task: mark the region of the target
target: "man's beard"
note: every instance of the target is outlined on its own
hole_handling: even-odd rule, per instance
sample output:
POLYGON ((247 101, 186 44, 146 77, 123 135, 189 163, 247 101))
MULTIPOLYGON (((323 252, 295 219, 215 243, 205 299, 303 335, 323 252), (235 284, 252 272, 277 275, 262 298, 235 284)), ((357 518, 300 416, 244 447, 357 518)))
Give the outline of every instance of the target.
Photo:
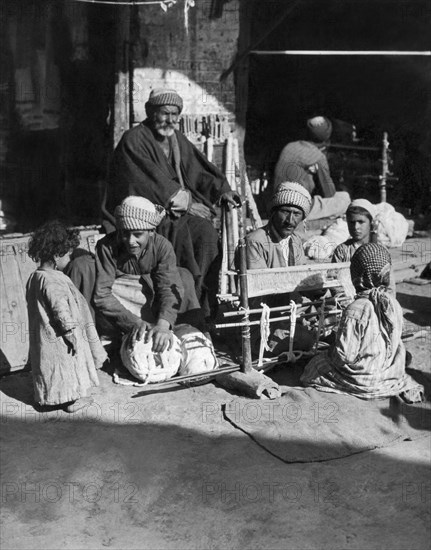
POLYGON ((167 137, 171 137, 174 133, 175 129, 175 125, 167 125, 159 123, 154 124, 154 131, 160 135, 160 136, 167 137))

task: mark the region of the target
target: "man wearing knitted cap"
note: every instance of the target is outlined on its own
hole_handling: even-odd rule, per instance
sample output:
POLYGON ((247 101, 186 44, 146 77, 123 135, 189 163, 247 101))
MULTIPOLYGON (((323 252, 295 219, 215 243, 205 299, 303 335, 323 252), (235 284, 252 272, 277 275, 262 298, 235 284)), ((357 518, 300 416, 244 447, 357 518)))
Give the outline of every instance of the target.
MULTIPOLYGON (((271 211, 269 221, 267 225, 248 234, 246 240, 247 268, 251 270, 294 266, 305 264, 305 257, 301 239, 295 233, 296 226, 308 216, 311 208, 312 199, 307 190, 297 182, 283 182, 278 187, 271 200, 271 211)), ((288 349, 288 334, 282 323, 271 324, 271 334, 268 344, 271 351, 277 355, 288 349)), ((295 341, 295 349, 310 349, 313 343, 311 335, 306 328, 299 325, 296 332, 295 341)), ((293 295, 279 296, 265 296, 265 301, 271 308, 293 299, 293 295)), ((252 347, 259 341, 257 332, 252 330, 252 347)), ((298 294, 295 298, 296 303, 303 299, 298 294)), ((262 300, 260 297, 256 306, 257 308, 262 300)), ((254 307, 252 300, 250 307, 254 307)))
POLYGON ((145 107, 148 118, 135 127, 125 132, 115 151, 111 167, 107 202, 108 218, 111 211, 111 222, 113 209, 126 195, 138 195, 163 206, 168 213, 158 228, 158 232, 166 237, 173 244, 179 265, 190 270, 195 279, 197 295, 209 315, 208 297, 214 305, 221 257, 217 234, 210 220, 215 216, 214 203, 226 202, 236 207, 240 198, 232 192, 224 175, 183 135, 175 129, 183 106, 182 98, 173 89, 155 89, 151 93, 145 107))
POLYGON ((305 255, 300 237, 294 233, 296 228, 308 215, 311 209, 312 199, 308 191, 301 184, 294 182, 284 182, 278 186, 271 200, 271 211, 269 221, 267 225, 252 232, 247 237, 247 269, 286 267, 305 263, 305 255))
POLYGON ((170 329, 175 325, 178 315, 188 313, 188 318, 181 321, 196 324, 193 320, 198 322, 197 327, 203 329, 203 318, 195 291, 193 279, 187 269, 177 268, 175 253, 169 240, 154 232, 166 214, 163 208, 142 197, 129 196, 115 210, 117 231, 107 235, 96 244, 96 278, 93 297, 94 304, 99 317, 98 327, 102 333, 108 328, 111 336, 113 328, 118 334, 134 331, 134 338, 141 339, 145 333, 146 340, 153 339, 153 352, 162 352, 170 342, 170 329), (139 312, 134 311, 122 304, 127 303, 127 296, 122 296, 125 287, 115 286, 116 278, 128 276, 128 287, 135 289, 139 300, 142 291, 150 305, 141 310, 144 299, 138 306, 139 312), (139 313, 144 313, 145 321, 139 313))
POLYGON ((329 142, 332 131, 332 125, 330 120, 322 116, 317 116, 307 120, 307 127, 309 139, 291 142, 286 145, 281 152, 275 168, 274 177, 274 188, 284 181, 295 181, 304 186, 313 197, 313 204, 308 219, 313 220, 331 216, 342 216, 345 212, 350 201, 348 193, 343 191, 337 192, 333 181, 331 177, 328 162, 324 152, 329 142))

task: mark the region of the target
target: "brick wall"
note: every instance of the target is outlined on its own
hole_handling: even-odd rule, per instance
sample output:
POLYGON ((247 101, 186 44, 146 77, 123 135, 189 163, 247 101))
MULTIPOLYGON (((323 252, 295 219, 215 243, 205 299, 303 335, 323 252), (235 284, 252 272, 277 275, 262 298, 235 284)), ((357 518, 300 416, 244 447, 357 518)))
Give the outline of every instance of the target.
POLYGON ((221 19, 210 19, 211 0, 196 0, 195 6, 188 9, 188 31, 186 25, 183 0, 165 12, 158 6, 141 6, 138 12, 138 38, 135 43, 134 56, 134 107, 135 123, 145 118, 144 106, 151 89, 166 86, 175 88, 184 99, 184 114, 192 115, 227 114, 233 122, 235 107, 235 88, 232 74, 221 84, 219 79, 221 74, 231 63, 236 53, 239 30, 239 0, 233 0, 225 5, 221 19))

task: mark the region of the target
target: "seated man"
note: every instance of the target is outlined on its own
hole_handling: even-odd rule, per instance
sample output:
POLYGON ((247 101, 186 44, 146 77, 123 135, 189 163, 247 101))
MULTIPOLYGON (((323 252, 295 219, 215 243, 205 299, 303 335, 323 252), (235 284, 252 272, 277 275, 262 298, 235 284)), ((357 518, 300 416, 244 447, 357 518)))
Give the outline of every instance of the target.
POLYGON ((145 333, 146 339, 153 338, 153 352, 163 351, 170 340, 170 331, 177 321, 177 316, 181 315, 181 322, 188 322, 203 330, 204 326, 201 309, 195 292, 193 278, 187 269, 177 268, 175 254, 169 241, 155 231, 165 214, 164 209, 141 197, 130 196, 126 198, 115 210, 116 223, 118 230, 102 238, 96 245, 96 257, 92 264, 82 256, 75 259, 69 271, 72 280, 80 281, 80 263, 87 274, 90 268, 95 271, 95 285, 92 299, 96 312, 98 330, 101 334, 115 337, 133 330, 135 338, 140 339, 145 333), (126 287, 115 284, 125 279, 127 283, 126 287))
POLYGON ((164 207, 168 213, 156 230, 168 239, 174 247, 178 265, 189 269, 195 279, 196 291, 207 317, 215 307, 219 268, 222 263, 218 235, 212 224, 212 218, 215 214, 214 206, 215 202, 225 202, 236 207, 240 202, 239 196, 233 193, 223 173, 206 158, 185 136, 175 129, 183 106, 183 100, 174 89, 158 89, 152 91, 145 106, 147 118, 137 126, 125 132, 114 153, 109 180, 106 216, 115 224, 112 214, 113 208, 129 195, 138 195, 164 207))
POLYGON ((319 116, 307 120, 309 139, 288 143, 281 152, 275 168, 274 181, 274 190, 284 181, 295 181, 304 186, 313 198, 313 203, 308 217, 308 221, 333 216, 343 216, 350 202, 350 198, 347 192, 337 191, 331 177, 328 162, 324 152, 332 132, 332 125, 329 119, 319 116))
MULTIPOLYGON (((252 232, 246 238, 247 269, 251 270, 257 269, 287 267, 304 264, 305 258, 301 239, 295 234, 295 230, 299 223, 305 219, 310 211, 312 200, 307 190, 297 182, 283 182, 277 189, 271 200, 271 215, 267 225, 252 232)), ((280 322, 271 325, 271 335, 269 345, 272 352, 276 355, 288 350, 288 323, 280 322)), ((271 307, 288 304, 291 299, 300 304, 304 299, 297 292, 252 299, 251 308, 258 307, 262 301, 271 307)), ((297 325, 295 335, 295 349, 309 350, 314 342, 311 332, 301 325, 297 325)), ((252 347, 255 344, 254 340, 260 336, 252 330, 252 347)))

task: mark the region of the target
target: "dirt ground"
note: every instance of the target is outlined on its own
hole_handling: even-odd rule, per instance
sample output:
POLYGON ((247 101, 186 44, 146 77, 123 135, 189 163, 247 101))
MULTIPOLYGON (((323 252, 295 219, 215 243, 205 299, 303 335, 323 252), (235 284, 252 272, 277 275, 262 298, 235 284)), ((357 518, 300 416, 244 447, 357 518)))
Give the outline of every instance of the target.
MULTIPOLYGON (((431 486, 429 479, 430 437, 401 442, 381 449, 321 463, 285 464, 258 446, 247 436, 222 419, 219 407, 230 394, 213 384, 148 393, 142 397, 135 397, 141 389, 114 385, 109 375, 102 372, 100 376, 101 387, 94 389, 95 405, 71 416, 63 412, 38 413, 33 409, 31 377, 29 373, 14 374, 1 379, 2 509, 1 549, 102 549, 258 549, 429 549, 431 486)), ((398 298, 404 308, 407 327, 414 330, 430 325, 431 284, 420 286, 404 283, 397 285, 398 298)), ((431 373, 429 331, 428 338, 412 340, 406 344, 413 356, 412 368, 431 373)))

